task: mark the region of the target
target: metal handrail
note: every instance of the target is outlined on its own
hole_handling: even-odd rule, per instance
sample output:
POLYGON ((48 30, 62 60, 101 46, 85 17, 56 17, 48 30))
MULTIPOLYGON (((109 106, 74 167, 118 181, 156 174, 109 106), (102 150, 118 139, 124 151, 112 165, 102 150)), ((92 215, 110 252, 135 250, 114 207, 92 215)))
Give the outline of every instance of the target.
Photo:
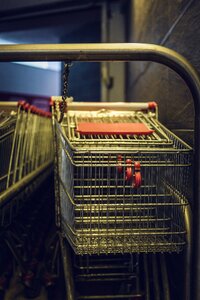
POLYGON ((40 45, 36 44, 32 45, 28 44, 24 45, 0 45, 0 61, 84 61, 150 61, 162 64, 172 69, 179 74, 189 88, 193 98, 195 110, 195 136, 194 175, 194 191, 193 216, 192 220, 193 224, 193 237, 194 243, 192 251, 192 264, 190 282, 188 284, 191 288, 191 299, 197 300, 200 299, 200 214, 200 135, 200 79, 196 71, 190 63, 182 56, 176 52, 165 47, 149 44, 140 44, 131 43, 127 44, 44 44, 40 45))

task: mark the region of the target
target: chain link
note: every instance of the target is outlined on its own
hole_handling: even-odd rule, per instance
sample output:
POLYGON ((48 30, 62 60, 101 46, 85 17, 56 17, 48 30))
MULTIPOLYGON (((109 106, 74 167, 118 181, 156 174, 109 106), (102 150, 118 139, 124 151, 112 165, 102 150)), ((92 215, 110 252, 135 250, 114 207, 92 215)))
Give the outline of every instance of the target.
POLYGON ((68 89, 69 81, 68 83, 70 69, 71 65, 71 62, 64 62, 64 66, 63 79, 63 88, 62 103, 60 103, 60 116, 59 123, 61 123, 63 119, 64 115, 65 111, 66 113, 67 104, 66 100, 68 96, 68 91, 69 93, 68 89))

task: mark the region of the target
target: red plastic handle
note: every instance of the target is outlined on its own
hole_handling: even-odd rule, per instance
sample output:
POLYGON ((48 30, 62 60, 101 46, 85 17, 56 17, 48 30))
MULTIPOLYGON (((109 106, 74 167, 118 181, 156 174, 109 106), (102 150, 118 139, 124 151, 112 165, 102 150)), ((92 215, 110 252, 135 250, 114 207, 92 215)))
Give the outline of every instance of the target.
POLYGON ((157 107, 157 103, 155 102, 148 102, 148 107, 150 110, 154 110, 155 111, 157 107))
POLYGON ((132 164, 132 160, 131 159, 127 159, 126 162, 127 166, 126 169, 126 173, 125 180, 130 181, 132 179, 133 175, 132 164))
POLYGON ((118 164, 117 169, 118 173, 120 173, 121 174, 123 170, 122 165, 122 155, 118 155, 118 164))
POLYGON ((24 105, 24 109, 27 113, 30 108, 30 104, 29 103, 25 103, 24 105))
POLYGON ((136 161, 135 163, 134 161, 134 169, 133 182, 133 186, 134 188, 138 188, 140 187, 142 183, 142 179, 141 172, 140 173, 141 167, 140 162, 136 161))
POLYGON ((26 101, 24 100, 19 100, 18 102, 18 106, 21 110, 23 107, 26 103, 26 101))
MULTIPOLYGON (((126 162, 125 179, 125 180, 129 182, 131 181, 132 183, 133 188, 138 188, 141 186, 142 182, 141 169, 141 165, 139 161, 135 161, 133 164, 133 161, 131 159, 127 159, 126 162)), ((117 159, 118 161, 117 169, 118 173, 122 173, 123 169, 122 164, 122 155, 118 155, 117 159)))

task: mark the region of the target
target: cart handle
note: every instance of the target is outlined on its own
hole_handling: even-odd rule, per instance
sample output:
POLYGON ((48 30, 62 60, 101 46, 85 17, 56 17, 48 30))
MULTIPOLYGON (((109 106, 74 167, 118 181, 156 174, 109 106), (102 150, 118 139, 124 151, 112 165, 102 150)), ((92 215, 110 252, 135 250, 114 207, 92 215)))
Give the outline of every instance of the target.
MULTIPOLYGON (((44 44, 40 45, 36 44, 16 45, 0 45, 0 61, 73 61, 150 61, 160 63, 169 67, 179 74, 189 88, 193 98, 195 110, 195 136, 194 175, 194 192, 193 215, 192 221, 193 223, 193 238, 195 241, 192 252, 192 266, 191 295, 191 299, 196 300, 200 299, 200 216, 200 80, 198 74, 189 62, 181 55, 174 51, 164 47, 151 44, 137 44, 133 43, 125 44, 114 44, 111 43, 107 44, 44 44)), ((187 286, 191 286, 189 282, 187 286)))

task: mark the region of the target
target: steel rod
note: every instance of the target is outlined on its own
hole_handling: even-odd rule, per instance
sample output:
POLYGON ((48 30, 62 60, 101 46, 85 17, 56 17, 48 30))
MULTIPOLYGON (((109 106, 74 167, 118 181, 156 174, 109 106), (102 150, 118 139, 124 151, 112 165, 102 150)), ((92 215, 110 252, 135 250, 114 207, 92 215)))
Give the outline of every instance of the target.
POLYGON ((65 299, 70 300, 75 300, 74 290, 74 286, 72 268, 72 263, 70 251, 70 247, 68 243, 64 241, 62 234, 59 234, 59 238, 60 242, 62 256, 63 262, 64 273, 65 281, 66 292, 67 298, 65 299))
POLYGON ((143 254, 143 258, 144 270, 144 275, 145 281, 144 279, 145 291, 145 298, 146 300, 150 300, 150 284, 149 280, 150 280, 149 272, 148 259, 147 254, 143 254))
POLYGON ((186 248, 184 255, 185 262, 184 265, 184 279, 185 283, 184 284, 184 298, 185 300, 190 299, 190 284, 191 268, 192 250, 192 235, 191 237, 192 229, 192 214, 190 205, 186 205, 184 209, 184 217, 186 232, 187 232, 186 237, 187 241, 186 248))
POLYGON ((10 186, 10 187, 0 194, 0 207, 1 207, 7 203, 11 199, 17 195, 27 186, 38 176, 49 169, 49 171, 52 170, 52 162, 50 161, 46 163, 45 163, 41 166, 37 168, 37 169, 26 176, 21 180, 10 186))
MULTIPOLYGON (((169 300, 171 299, 170 292, 170 288, 168 272, 167 267, 166 258, 164 254, 162 253, 160 253, 159 256, 160 265, 161 277, 163 289, 163 300, 169 300)), ((189 299, 185 297, 185 300, 189 299)))
POLYGON ((157 256, 154 254, 152 254, 150 258, 151 258, 152 264, 152 270, 153 280, 154 292, 155 290, 154 295, 154 300, 158 300, 162 298, 161 297, 160 287, 159 280, 158 267, 157 256))
POLYGON ((197 300, 200 299, 200 183, 200 113, 200 80, 198 74, 189 62, 185 58, 174 51, 164 47, 150 44, 138 44, 131 43, 127 44, 56 44, 28 45, 4 45, 0 46, 0 61, 4 62, 7 61, 80 61, 150 61, 159 63, 169 67, 179 74, 189 88, 193 98, 195 110, 195 138, 194 179, 194 201, 192 209, 193 211, 193 240, 195 240, 194 246, 192 252, 192 266, 191 295, 191 299, 197 300))

